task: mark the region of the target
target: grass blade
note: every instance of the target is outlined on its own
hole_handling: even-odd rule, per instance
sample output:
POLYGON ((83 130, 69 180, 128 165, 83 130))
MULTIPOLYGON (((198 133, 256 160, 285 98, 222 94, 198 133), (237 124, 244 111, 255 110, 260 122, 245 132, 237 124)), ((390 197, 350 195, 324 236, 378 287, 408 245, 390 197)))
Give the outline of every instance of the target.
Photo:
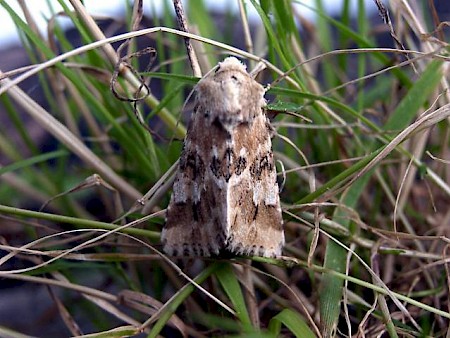
POLYGON ((296 312, 290 309, 286 308, 279 313, 270 320, 269 325, 269 332, 273 334, 274 337, 279 337, 281 333, 281 326, 283 325, 288 328, 293 335, 298 338, 312 338, 316 337, 307 324, 303 317, 302 317, 296 312))
POLYGON ((231 301, 233 305, 237 315, 243 327, 244 331, 250 331, 253 329, 242 292, 238 281, 229 263, 221 263, 216 272, 216 276, 231 301))

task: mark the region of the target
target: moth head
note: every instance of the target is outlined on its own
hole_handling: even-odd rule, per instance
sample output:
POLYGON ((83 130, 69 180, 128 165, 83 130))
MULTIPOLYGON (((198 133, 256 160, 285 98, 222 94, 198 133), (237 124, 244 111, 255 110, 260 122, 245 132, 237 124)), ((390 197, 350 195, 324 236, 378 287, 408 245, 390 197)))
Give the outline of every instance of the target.
MULTIPOLYGON (((246 70, 246 66, 234 57, 227 57, 224 61, 219 62, 218 66, 203 77, 196 86, 197 102, 202 106, 207 107, 212 111, 222 115, 225 111, 229 115, 250 114, 252 117, 256 111, 265 105, 264 97, 264 88, 249 75, 246 70), (244 109, 246 113, 243 113, 244 109)), ((244 116, 241 120, 247 120, 248 118, 244 116)))
POLYGON ((229 71, 234 70, 239 71, 245 73, 247 73, 245 65, 235 57, 228 57, 223 60, 225 61, 219 62, 219 63, 216 70, 215 69, 215 73, 217 73, 221 71, 229 71))
POLYGON ((242 63, 235 57, 227 57, 224 61, 219 63, 210 79, 215 82, 220 84, 224 92, 232 92, 233 88, 240 87, 244 83, 251 83, 249 75, 246 70, 246 66, 242 63))

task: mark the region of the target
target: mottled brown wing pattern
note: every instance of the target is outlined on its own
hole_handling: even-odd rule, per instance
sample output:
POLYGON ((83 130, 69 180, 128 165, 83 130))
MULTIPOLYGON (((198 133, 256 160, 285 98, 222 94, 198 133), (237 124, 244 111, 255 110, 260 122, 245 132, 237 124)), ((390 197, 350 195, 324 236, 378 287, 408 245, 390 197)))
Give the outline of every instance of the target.
POLYGON ((258 135, 257 142, 249 141, 238 127, 235 137, 235 146, 241 155, 241 162, 246 163, 245 167, 236 171, 229 181, 228 212, 229 227, 227 247, 230 251, 240 254, 266 256, 271 257, 281 255, 281 250, 284 243, 284 235, 282 225, 282 218, 276 172, 271 145, 270 132, 268 122, 264 115, 260 115, 255 118, 252 128, 253 135, 258 135))
POLYGON ((215 134, 215 138, 223 131, 214 126, 209 125, 205 119, 201 117, 202 111, 196 108, 195 115, 191 121, 180 160, 179 168, 174 182, 173 191, 166 215, 166 223, 162 234, 162 238, 165 250, 168 254, 176 256, 208 256, 219 253, 223 249, 225 241, 225 228, 223 224, 226 220, 225 207, 222 202, 226 200, 226 188, 217 183, 210 175, 211 158, 209 141, 209 133, 215 134))
POLYGON ((284 240, 281 212, 271 142, 271 131, 269 122, 261 109, 264 104, 264 88, 250 77, 241 63, 236 58, 227 58, 217 67, 216 71, 203 78, 196 87, 196 107, 190 122, 174 184, 172 196, 167 210, 166 223, 161 234, 165 252, 170 255, 199 256, 208 256, 226 251, 238 254, 268 256, 280 256, 284 240))

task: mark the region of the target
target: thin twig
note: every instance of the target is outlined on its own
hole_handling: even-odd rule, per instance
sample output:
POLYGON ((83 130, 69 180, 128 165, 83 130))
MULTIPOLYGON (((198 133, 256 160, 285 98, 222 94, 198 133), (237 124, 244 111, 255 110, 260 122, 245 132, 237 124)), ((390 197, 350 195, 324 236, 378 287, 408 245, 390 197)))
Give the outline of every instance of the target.
POLYGON ((246 11, 245 9, 245 5, 243 0, 238 0, 239 10, 243 28, 244 34, 244 38, 246 50, 250 53, 254 53, 252 38, 251 36, 249 24, 246 11))
MULTIPOLYGON (((196 54, 192 46, 191 41, 189 37, 185 37, 184 40, 188 56, 193 72, 194 76, 198 77, 202 77, 202 74, 196 54)), ((187 25, 187 22, 181 0, 173 0, 174 7, 177 19, 178 25, 180 30, 184 32, 189 32, 187 25)))

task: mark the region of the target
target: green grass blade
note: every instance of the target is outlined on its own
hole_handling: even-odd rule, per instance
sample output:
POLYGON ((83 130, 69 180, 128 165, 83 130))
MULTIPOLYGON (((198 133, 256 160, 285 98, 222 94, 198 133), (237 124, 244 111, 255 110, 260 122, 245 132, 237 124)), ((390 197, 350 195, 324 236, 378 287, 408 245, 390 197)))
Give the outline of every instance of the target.
POLYGON ((303 317, 296 312, 288 308, 286 308, 279 313, 270 320, 269 325, 269 332, 273 334, 274 337, 279 337, 282 325, 288 328, 293 335, 298 338, 313 338, 317 336, 311 331, 303 317))
POLYGON ((188 84, 193 85, 195 85, 199 80, 199 78, 191 76, 189 76, 178 74, 171 73, 155 72, 142 72, 141 75, 150 77, 151 78, 156 78, 166 80, 174 80, 175 82, 188 84))
POLYGON ((435 90, 442 78, 442 62, 434 59, 420 75, 420 77, 413 85, 406 95, 398 105, 383 127, 384 131, 399 131, 409 125, 417 113, 428 100, 429 95, 435 90))
POLYGON ((290 69, 293 65, 289 63, 288 59, 286 58, 285 53, 283 49, 279 39, 273 28, 272 24, 269 19, 267 15, 259 4, 254 0, 250 0, 252 4, 258 13, 262 21, 267 33, 268 37, 283 65, 286 69, 290 69))
MULTIPOLYGON (((334 337, 336 332, 336 327, 340 313, 340 306, 342 298, 344 280, 326 272, 323 276, 320 287, 320 309, 322 333, 324 337, 334 337)), ((333 270, 341 273, 345 273, 346 260, 347 250, 330 239, 327 244, 324 264, 324 268, 333 270)), ((354 208, 358 200, 370 177, 371 171, 358 180, 354 182, 350 188, 346 192, 340 202, 350 208, 354 208)), ((348 219, 345 214, 341 209, 337 209, 333 217, 333 219, 348 228, 351 221, 341 221, 348 219)))
POLYGON ((125 326, 117 327, 113 329, 101 332, 100 332, 78 336, 78 338, 113 338, 130 337, 139 334, 139 333, 138 329, 130 325, 129 326, 125 326))
POLYGON ((66 156, 70 153, 64 150, 59 150, 50 152, 31 157, 0 168, 0 176, 5 173, 14 171, 22 168, 26 168, 36 164, 44 162, 64 156, 66 156))
MULTIPOLYGON (((167 323, 172 315, 176 312, 177 308, 181 305, 186 298, 193 293, 196 288, 191 284, 186 284, 183 288, 178 291, 178 293, 165 304, 165 308, 161 314, 157 322, 153 326, 151 331, 147 337, 150 338, 154 338, 158 337, 161 331, 167 323)), ((197 276, 194 281, 199 284, 203 283, 207 278, 219 268, 219 263, 216 262, 210 265, 197 276)))
MULTIPOLYGON (((33 218, 45 220, 58 223, 65 223, 73 225, 78 228, 83 229, 95 229, 116 230, 119 226, 115 224, 72 217, 59 215, 16 208, 0 204, 0 214, 4 214, 27 218, 33 218)), ((152 240, 159 240, 160 236, 159 232, 135 228, 125 228, 120 231, 121 232, 136 236, 141 236, 146 237, 152 240)))
POLYGON ((216 276, 232 303, 236 312, 237 316, 242 324, 245 331, 250 331, 253 329, 247 309, 241 288, 237 279, 229 263, 222 263, 216 271, 216 276))

